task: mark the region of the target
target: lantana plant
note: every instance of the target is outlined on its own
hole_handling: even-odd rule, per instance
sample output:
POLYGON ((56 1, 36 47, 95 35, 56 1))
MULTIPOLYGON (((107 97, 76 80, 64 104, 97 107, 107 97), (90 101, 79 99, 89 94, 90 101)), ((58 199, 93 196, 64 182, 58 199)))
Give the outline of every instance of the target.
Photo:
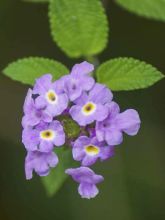
POLYGON ((92 166, 97 162, 101 162, 110 159, 115 153, 115 148, 123 142, 123 133, 132 136, 137 134, 139 130, 141 121, 138 112, 133 109, 127 109, 121 113, 119 105, 115 102, 112 91, 131 90, 145 88, 152 85, 165 76, 154 67, 142 61, 132 58, 121 57, 112 59, 100 64, 96 55, 102 51, 106 46, 108 38, 109 28, 107 18, 103 6, 99 0, 62 0, 49 0, 49 16, 51 31, 54 40, 67 56, 74 58, 81 58, 82 62, 74 65, 70 71, 61 63, 52 59, 36 57, 24 58, 10 64, 4 69, 3 73, 13 79, 32 86, 28 91, 24 102, 22 124, 23 129, 22 136, 22 141, 26 149, 27 153, 25 160, 25 171, 26 179, 32 179, 34 172, 41 176, 44 184, 51 195, 55 193, 69 174, 79 185, 78 192, 82 198, 92 199, 97 195, 99 191, 96 185, 104 180, 103 176, 95 173, 92 166))
POLYGON ((49 174, 50 167, 56 167, 59 161, 58 157, 54 151, 55 148, 60 147, 64 145, 72 151, 73 159, 80 162, 80 167, 66 169, 66 174, 71 175, 73 179, 79 183, 78 191, 82 198, 92 198, 96 196, 98 191, 96 184, 103 181, 103 177, 94 173, 90 166, 94 164, 97 160, 103 161, 111 158, 114 154, 114 150, 115 146, 122 143, 123 139, 123 131, 129 135, 136 135, 140 126, 140 119, 137 110, 129 109, 121 113, 118 104, 113 101, 113 94, 105 85, 95 82, 93 78, 89 75, 93 70, 95 66, 85 61, 75 65, 72 69, 70 74, 64 76, 57 80, 52 82, 52 78, 51 74, 44 75, 37 79, 35 84, 33 90, 29 89, 24 104, 24 114, 22 122, 23 129, 22 140, 27 150, 27 155, 25 161, 25 171, 27 179, 32 179, 33 169, 39 176, 44 176, 49 174), (63 118, 72 120, 78 128, 77 135, 67 136, 67 132, 63 118))

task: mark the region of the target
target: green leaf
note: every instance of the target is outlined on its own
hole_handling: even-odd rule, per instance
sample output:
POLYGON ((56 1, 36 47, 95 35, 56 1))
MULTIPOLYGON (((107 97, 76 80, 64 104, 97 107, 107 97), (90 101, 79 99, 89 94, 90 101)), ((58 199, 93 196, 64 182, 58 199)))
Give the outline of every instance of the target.
POLYGON ((49 12, 51 31, 54 40, 63 51, 70 57, 77 57, 94 55, 100 53, 105 47, 107 43, 108 33, 108 27, 107 18, 103 7, 100 0, 51 0, 50 3, 49 12))
POLYGON ((141 61, 131 58, 117 58, 111 60, 104 63, 98 68, 97 72, 98 82, 106 84, 109 87, 113 90, 131 90, 149 87, 164 77, 165 76, 154 67, 149 64, 144 63, 146 62, 141 61))
POLYGON ((8 65, 3 71, 4 74, 14 80, 19 81, 26 84, 30 84, 33 85, 35 81, 35 79, 43 75, 43 74, 50 73, 52 74, 54 79, 57 79, 68 72, 68 70, 64 65, 59 62, 47 58, 31 57, 29 58, 27 58, 21 59, 8 65))
POLYGON ((65 174, 65 170, 68 168, 71 168, 74 164, 74 162, 72 158, 71 151, 65 148, 56 148, 56 150, 55 151, 59 159, 59 163, 58 163, 57 167, 53 168, 52 169, 49 174, 48 176, 42 177, 41 178, 43 184, 46 190, 48 196, 53 196, 60 188, 61 187, 68 176, 68 175, 65 174))
POLYGON ((116 0, 116 2, 124 8, 131 12, 132 12, 140 16, 143 16, 149 18, 153 18, 153 19, 165 21, 165 0, 116 0))

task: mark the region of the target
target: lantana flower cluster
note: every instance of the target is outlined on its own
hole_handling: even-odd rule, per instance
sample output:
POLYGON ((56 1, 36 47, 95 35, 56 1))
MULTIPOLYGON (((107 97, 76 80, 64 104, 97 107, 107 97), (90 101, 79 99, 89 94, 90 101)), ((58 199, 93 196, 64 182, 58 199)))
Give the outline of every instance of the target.
POLYGON ((96 185, 104 180, 103 176, 96 174, 90 167, 98 161, 103 161, 111 158, 114 154, 114 150, 115 146, 121 144, 123 140, 123 133, 133 136, 137 134, 140 126, 140 119, 137 110, 129 109, 121 113, 119 106, 113 99, 113 94, 106 86, 95 82, 94 78, 90 75, 94 70, 94 66, 85 61, 81 63, 74 65, 70 74, 66 75, 55 81, 52 81, 52 74, 46 74, 37 79, 33 88, 28 90, 23 109, 24 113, 22 121, 23 130, 22 137, 22 141, 27 151, 27 155, 25 159, 25 169, 26 179, 31 179, 34 171, 40 176, 45 176, 49 174, 50 168, 58 166, 59 159, 55 152, 55 149, 64 146, 72 151, 73 159, 80 162, 80 166, 75 168, 68 168, 65 172, 73 178, 79 184, 78 191, 82 198, 94 198, 98 193, 98 189, 96 185), (76 135, 68 135, 65 128, 63 118, 65 118, 65 122, 71 120, 77 125, 77 130, 76 135))

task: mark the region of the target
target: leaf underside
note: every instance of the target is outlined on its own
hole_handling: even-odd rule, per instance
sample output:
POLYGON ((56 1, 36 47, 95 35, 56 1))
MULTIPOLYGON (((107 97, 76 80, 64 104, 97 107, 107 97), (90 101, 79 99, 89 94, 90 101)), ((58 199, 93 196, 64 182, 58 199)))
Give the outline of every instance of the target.
POLYGON ((51 169, 51 170, 48 176, 42 177, 41 176, 41 180, 45 188, 46 192, 48 196, 53 196, 61 187, 67 178, 69 176, 65 174, 65 170, 68 168, 71 168, 74 164, 74 162, 72 158, 71 152, 69 149, 63 148, 56 148, 55 152, 59 158, 59 162, 57 166, 57 167, 51 169))

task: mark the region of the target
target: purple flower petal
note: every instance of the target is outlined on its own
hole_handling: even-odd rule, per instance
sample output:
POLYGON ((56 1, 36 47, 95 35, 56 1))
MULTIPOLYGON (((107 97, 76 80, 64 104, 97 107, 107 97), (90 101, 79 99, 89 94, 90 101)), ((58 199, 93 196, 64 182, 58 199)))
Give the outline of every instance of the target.
POLYGON ((120 113, 120 109, 118 104, 116 102, 112 101, 111 103, 107 103, 106 106, 108 107, 109 111, 109 117, 113 118, 120 113))
POLYGON ((54 121, 48 124, 49 123, 46 123, 42 122, 35 127, 34 129, 30 128, 26 128, 23 130, 22 141, 24 144, 27 150, 33 151, 38 150, 39 150, 42 152, 49 152, 53 149, 54 145, 57 146, 62 146, 65 142, 65 134, 62 126, 59 121, 54 121))
POLYGON ((88 74, 94 69, 93 65, 86 62, 84 62, 80 64, 76 64, 72 69, 71 74, 70 74, 66 76, 62 77, 62 83, 65 91, 71 101, 73 101, 80 97, 84 90, 85 91, 89 91, 93 86, 95 82, 93 78, 87 75, 88 74))
POLYGON ((51 85, 52 75, 50 74, 46 74, 36 80, 36 82, 33 89, 33 94, 39 94, 41 95, 46 93, 49 89, 51 85))
POLYGON ((74 180, 79 183, 84 182, 93 183, 93 178, 94 172, 89 168, 85 167, 81 167, 79 168, 72 168, 68 169, 64 172, 66 172, 66 174, 71 175, 74 180))
POLYGON ((65 80, 61 79, 52 83, 51 80, 52 80, 52 76, 49 74, 47 74, 43 76, 36 80, 36 83, 34 87, 33 93, 39 95, 35 100, 36 107, 40 109, 45 109, 47 113, 53 117, 61 114, 67 108, 68 104, 68 97, 64 92, 64 81, 65 80))
POLYGON ((108 108, 107 107, 100 104, 98 104, 97 107, 95 114, 95 120, 99 121, 103 121, 106 117, 107 118, 109 111, 108 113, 108 108))
POLYGON ((112 94, 109 89, 108 89, 104 86, 100 84, 96 83, 94 87, 89 93, 89 95, 86 94, 88 93, 83 92, 81 96, 73 102, 77 105, 72 106, 70 110, 70 113, 72 117, 79 125, 84 126, 90 124, 95 121, 103 121, 108 115, 109 111, 109 107, 105 105, 108 103, 106 102, 110 102, 112 98, 112 94))
POLYGON ((39 150, 42 152, 51 152, 52 151, 54 146, 53 144, 54 143, 46 140, 42 140, 41 138, 39 146, 39 150))
POLYGON ((103 128, 103 121, 102 123, 98 122, 96 122, 96 129, 95 127, 96 131, 96 135, 98 140, 99 141, 101 142, 105 140, 105 130, 103 128))
POLYGON ((51 167, 55 167, 58 163, 58 158, 56 154, 52 152, 48 153, 43 153, 36 151, 32 152, 28 152, 28 153, 25 160, 25 169, 26 179, 31 179, 33 175, 33 169, 38 175, 43 176, 44 176, 48 175, 50 168, 51 167))
POLYGON ((105 139, 109 145, 118 145, 122 143, 123 139, 123 135, 121 131, 117 130, 109 130, 107 131, 106 131, 105 135, 105 139))
POLYGON ((29 111, 31 111, 33 109, 34 105, 34 100, 32 98, 32 91, 33 90, 29 89, 28 90, 25 100, 23 108, 25 115, 27 113, 28 115, 29 111))
POLYGON ((74 142, 74 146, 81 148, 83 148, 81 147, 89 144, 90 144, 91 140, 91 139, 86 136, 82 136, 78 137, 78 139, 74 142))
POLYGON ((79 183, 84 182, 91 184, 96 184, 101 182, 105 179, 100 175, 95 174, 93 170, 87 167, 80 167, 78 168, 71 168, 66 170, 66 172, 69 176, 70 174, 74 180, 79 183))
POLYGON ((79 161, 81 161, 81 165, 84 166, 90 166, 94 164, 100 157, 101 161, 105 160, 113 156, 113 147, 106 146, 105 142, 99 142, 96 137, 94 137, 80 136, 73 144, 72 152, 74 160, 79 161))
POLYGON ((25 128, 30 126, 34 126, 38 124, 40 122, 40 118, 36 117, 32 114, 33 115, 24 115, 22 119, 22 127, 25 128))
POLYGON ((43 110, 42 113, 42 119, 41 117, 40 121, 48 122, 49 123, 53 121, 53 117, 48 114, 46 110, 43 110))
POLYGON ((98 193, 98 191, 95 185, 103 181, 105 179, 100 175, 98 175, 93 172, 90 168, 86 167, 80 167, 78 168, 71 168, 66 170, 65 173, 72 176, 72 177, 76 182, 80 183, 78 190, 79 194, 84 198, 91 198, 95 197, 98 193))
MULTIPOLYGON (((96 120, 98 115, 99 114, 94 114, 96 113, 89 115, 87 115, 83 114, 82 110, 82 106, 77 105, 73 105, 75 106, 72 106, 69 112, 73 119, 74 120, 80 125, 83 126, 90 124, 96 120)), ((101 118, 106 115, 104 114, 105 115, 101 115, 101 118)), ((105 113, 104 111, 103 113, 105 113)))
POLYGON ((81 183, 78 188, 78 191, 82 198, 86 198, 88 199, 93 198, 99 193, 98 188, 94 185, 96 184, 82 183, 81 183))
POLYGON ((129 109, 125 111, 124 112, 119 114, 116 118, 116 123, 117 123, 119 128, 129 135, 134 136, 132 135, 136 135, 139 130, 140 126, 140 119, 137 111, 132 109, 129 109))
POLYGON ((33 151, 37 150, 37 146, 39 143, 38 135, 38 131, 31 129, 33 128, 27 127, 29 128, 25 128, 23 131, 22 136, 22 141, 25 146, 26 149, 28 150, 33 151))
POLYGON ((85 157, 85 153, 83 148, 79 147, 76 148, 75 146, 72 151, 73 157, 74 160, 79 161, 80 161, 85 157))
POLYGON ((85 61, 79 64, 75 64, 72 69, 71 71, 71 75, 78 77, 83 76, 81 75, 86 75, 93 71, 94 70, 94 66, 91 64, 85 61))
POLYGON ((88 96, 86 92, 83 92, 80 97, 75 100, 74 101, 75 104, 81 106, 81 107, 89 101, 88 96))
POLYGON ((91 91, 90 91, 89 95, 89 99, 95 103, 106 104, 106 103, 110 103, 112 101, 113 95, 111 91, 103 85, 98 83, 97 82, 91 91))
POLYGON ((46 113, 47 112, 40 108, 42 106, 37 106, 32 96, 32 91, 33 90, 29 89, 27 95, 25 99, 24 106, 24 111, 25 115, 23 117, 22 121, 22 125, 25 129, 25 127, 33 126, 37 125, 40 121, 50 122, 52 119, 52 117, 46 113))
POLYGON ((35 100, 35 102, 36 108, 41 109, 45 108, 47 105, 47 103, 45 97, 41 96, 38 96, 35 100))
POLYGON ((103 146, 100 152, 100 157, 101 161, 107 160, 108 159, 113 156, 114 156, 114 147, 112 146, 105 146, 104 148, 103 146))
POLYGON ((81 165, 84 166, 91 166, 92 165, 97 161, 98 157, 99 156, 93 156, 85 155, 83 159, 82 158, 82 162, 81 165))
POLYGON ((90 141, 88 137, 84 136, 81 136, 74 142, 72 152, 74 160, 79 161, 81 161, 85 156, 85 152, 83 146, 84 146, 90 143, 90 141))
POLYGON ((129 135, 136 135, 140 127, 140 119, 138 114, 136 110, 130 109, 127 110, 122 113, 120 113, 120 111, 119 106, 114 102, 109 103, 111 104, 106 104, 106 107, 108 107, 109 111, 108 117, 104 120, 100 122, 96 122, 96 135, 99 141, 104 141, 104 140, 110 145, 118 145, 122 143, 123 139, 123 132, 127 133, 129 135))
POLYGON ((58 96, 58 100, 56 104, 52 104, 48 105, 47 106, 46 110, 50 115, 55 116, 59 115, 67 108, 68 104, 68 98, 66 94, 61 94, 58 96))
POLYGON ((80 83, 81 81, 82 89, 85 91, 90 91, 88 90, 92 89, 93 85, 94 87, 95 80, 91 77, 85 76, 87 77, 82 77, 80 83))
POLYGON ((73 101, 79 97, 81 96, 82 92, 82 86, 81 82, 79 78, 78 79, 74 78, 70 75, 66 76, 68 77, 63 78, 64 82, 64 89, 70 100, 73 101))

